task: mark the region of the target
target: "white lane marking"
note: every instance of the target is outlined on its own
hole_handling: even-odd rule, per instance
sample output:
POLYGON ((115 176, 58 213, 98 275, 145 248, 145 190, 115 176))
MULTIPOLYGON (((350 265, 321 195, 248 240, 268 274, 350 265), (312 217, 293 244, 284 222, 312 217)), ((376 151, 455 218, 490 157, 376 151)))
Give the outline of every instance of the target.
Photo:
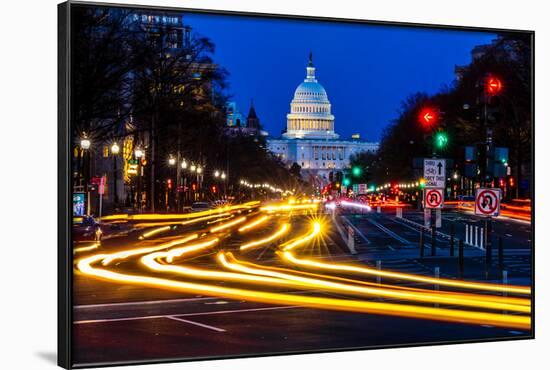
POLYGON ((225 332, 226 330, 224 329, 212 326, 197 322, 189 320, 183 319, 173 316, 165 316, 166 318, 177 321, 194 325, 212 330, 219 332, 225 332))
POLYGON ((371 244, 371 241, 349 220, 348 221, 347 217, 343 216, 344 220, 346 220, 348 224, 352 227, 355 232, 357 233, 365 240, 366 244, 371 244))
POLYGON ((375 221, 371 219, 366 220, 381 230, 395 239, 405 244, 412 244, 411 242, 406 239, 401 237, 394 232, 388 229, 382 225, 375 221))
MULTIPOLYGON (((219 311, 201 312, 193 313, 175 314, 171 316, 183 317, 194 316, 203 316, 219 314, 239 313, 244 312, 264 311, 297 308, 302 306, 274 306, 272 307, 254 308, 248 309, 226 310, 219 311)), ((166 317, 166 315, 152 315, 148 316, 127 317, 108 319, 93 319, 87 320, 73 321, 73 324, 86 324, 101 323, 110 322, 127 321, 142 320, 162 318, 166 317)))
POLYGON ((505 236, 509 237, 513 237, 512 236, 511 234, 505 234, 505 236))
POLYGON ((118 307, 140 305, 147 305, 171 303, 176 303, 198 301, 219 299, 215 297, 197 297, 195 298, 169 299, 165 300, 138 301, 132 302, 108 303, 102 304, 76 305, 72 307, 75 309, 97 308, 110 307, 118 307))

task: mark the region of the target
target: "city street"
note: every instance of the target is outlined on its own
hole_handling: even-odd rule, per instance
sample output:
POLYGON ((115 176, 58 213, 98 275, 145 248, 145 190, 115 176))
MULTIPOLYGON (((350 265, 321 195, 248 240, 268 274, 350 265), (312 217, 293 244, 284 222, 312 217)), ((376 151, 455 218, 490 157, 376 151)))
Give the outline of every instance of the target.
POLYGON ((529 228, 523 223, 511 220, 494 221, 494 235, 504 233, 505 267, 509 272, 508 285, 502 284, 494 256, 489 278, 485 277, 485 252, 472 246, 464 247, 465 267, 463 280, 458 279, 457 251, 449 257, 449 241, 444 236, 454 221, 457 237, 462 238, 462 222, 475 217, 458 211, 444 211, 442 233, 437 239, 436 257, 432 257, 427 235, 425 257, 420 259, 418 223, 422 223, 422 213, 406 210, 402 218, 396 218, 394 211, 354 213, 339 207, 333 218, 319 203, 271 204, 252 202, 209 211, 186 214, 135 215, 107 216, 103 222, 103 229, 117 225, 118 231, 98 245, 79 245, 75 252, 73 330, 75 364, 84 365, 169 358, 190 358, 296 352, 429 343, 440 341, 476 341, 493 338, 517 338, 530 336, 530 303, 531 257, 529 228), (354 242, 351 249, 346 236, 351 225, 354 242), (441 279, 433 279, 436 266, 441 279))

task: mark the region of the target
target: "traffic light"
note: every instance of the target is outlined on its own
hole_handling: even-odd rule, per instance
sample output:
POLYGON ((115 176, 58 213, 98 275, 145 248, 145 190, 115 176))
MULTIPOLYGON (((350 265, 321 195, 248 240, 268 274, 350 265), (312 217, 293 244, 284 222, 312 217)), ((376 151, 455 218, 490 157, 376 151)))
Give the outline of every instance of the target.
POLYGON ((362 169, 358 166, 354 166, 352 169, 352 175, 355 177, 359 177, 361 175, 362 171, 362 169))
POLYGON ((437 110, 431 107, 425 107, 421 109, 420 110, 418 116, 418 120, 422 127, 426 128, 427 129, 431 128, 436 125, 439 119, 439 114, 437 110))
POLYGON ((448 143, 448 136, 445 132, 441 131, 439 132, 437 132, 434 137, 434 145, 440 150, 445 149, 448 143))
POLYGON ((485 91, 488 96, 492 96, 499 95, 503 89, 503 85, 501 80, 500 79, 489 74, 486 78, 485 81, 485 91))
POLYGON ((217 187, 214 185, 212 185, 211 189, 213 194, 217 193, 217 187))
POLYGON ((171 179, 167 179, 167 185, 168 189, 172 189, 172 181, 171 179))
POLYGON ((343 185, 347 187, 351 184, 351 182, 349 178, 344 178, 342 182, 343 185))

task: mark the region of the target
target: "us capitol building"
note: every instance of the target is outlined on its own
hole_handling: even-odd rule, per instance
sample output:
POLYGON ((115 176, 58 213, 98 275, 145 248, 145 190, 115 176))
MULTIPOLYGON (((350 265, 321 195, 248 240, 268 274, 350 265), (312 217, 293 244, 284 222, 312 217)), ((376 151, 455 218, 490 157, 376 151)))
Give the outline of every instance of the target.
POLYGON ((301 166, 304 179, 320 184, 328 182, 330 171, 335 172, 349 167, 349 159, 351 155, 364 151, 373 152, 377 151, 379 144, 375 142, 367 142, 356 139, 344 140, 336 133, 334 123, 335 117, 331 113, 331 104, 324 88, 317 80, 315 76, 315 68, 310 54, 306 78, 296 89, 290 105, 290 111, 287 115, 287 127, 281 138, 267 140, 268 149, 289 165, 295 162, 301 166))

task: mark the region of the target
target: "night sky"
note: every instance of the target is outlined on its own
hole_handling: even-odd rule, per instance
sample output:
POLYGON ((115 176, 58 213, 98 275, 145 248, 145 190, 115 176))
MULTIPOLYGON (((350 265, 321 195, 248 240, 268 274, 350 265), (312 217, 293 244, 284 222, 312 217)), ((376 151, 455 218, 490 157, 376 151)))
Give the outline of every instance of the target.
POLYGON ((305 78, 308 55, 312 50, 317 79, 326 88, 335 118, 335 131, 343 138, 348 138, 354 133, 359 133, 362 139, 378 141, 384 127, 397 117, 401 103, 409 95, 416 92, 436 93, 443 86, 452 84, 454 77, 454 66, 467 64, 471 61, 470 51, 474 46, 488 43, 497 36, 491 33, 427 29, 404 27, 334 23, 316 21, 290 20, 220 15, 184 14, 184 24, 192 26, 196 33, 210 38, 216 45, 214 61, 230 73, 228 93, 237 104, 241 112, 246 115, 252 98, 262 125, 271 135, 277 137, 286 126, 286 118, 295 89, 305 78))

